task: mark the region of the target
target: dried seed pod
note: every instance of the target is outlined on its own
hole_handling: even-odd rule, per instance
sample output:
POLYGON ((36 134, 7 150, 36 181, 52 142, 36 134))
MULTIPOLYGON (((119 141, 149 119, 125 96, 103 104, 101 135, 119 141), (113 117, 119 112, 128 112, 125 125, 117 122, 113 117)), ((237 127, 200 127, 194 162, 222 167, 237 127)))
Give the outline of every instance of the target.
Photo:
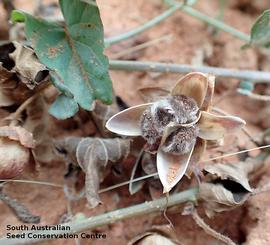
POLYGON ((166 140, 162 147, 163 151, 175 154, 180 155, 188 153, 192 149, 195 144, 197 136, 198 136, 199 132, 198 128, 196 126, 193 126, 189 127, 182 127, 171 133, 166 140))
POLYGON ((178 123, 182 124, 183 123, 189 123, 195 121, 197 118, 197 114, 199 110, 199 109, 195 100, 191 98, 184 95, 179 95, 175 96, 172 96, 168 97, 168 100, 171 107, 176 117, 178 123))
POLYGON ((162 134, 157 130, 153 116, 151 112, 151 108, 149 108, 142 114, 141 121, 141 129, 143 138, 146 139, 149 146, 149 149, 154 150, 157 148, 161 138, 162 134))
POLYGON ((174 122, 175 120, 174 112, 171 109, 159 107, 156 110, 155 115, 154 113, 156 125, 159 131, 164 131, 164 127, 168 125, 170 122, 174 122))
MULTIPOLYGON (((199 109, 194 99, 181 95, 175 96, 169 96, 165 99, 160 100, 154 103, 148 108, 144 112, 141 117, 141 127, 142 135, 147 141, 149 150, 153 151, 157 150, 162 136, 165 128, 169 123, 189 123, 195 121, 197 118, 197 114, 199 109)), ((194 144, 193 140, 190 145, 194 144)), ((176 153, 180 151, 175 150, 176 153)), ((174 152, 169 150, 168 152, 174 152)), ((182 147, 184 145, 181 143, 182 147)))
POLYGON ((213 75, 196 72, 192 72, 181 78, 176 84, 170 93, 156 88, 147 89, 143 92, 146 96, 148 102, 153 100, 155 102, 145 104, 137 105, 118 113, 109 119, 105 126, 112 132, 128 136, 143 136, 148 142, 148 149, 153 153, 157 152, 157 169, 160 180, 164 188, 164 192, 168 192, 178 183, 185 173, 188 168, 189 164, 194 164, 199 161, 206 147, 206 141, 212 140, 222 140, 227 133, 231 133, 242 128, 245 124, 245 121, 237 117, 231 116, 219 116, 209 113, 211 106, 212 97, 214 92, 214 87, 215 79, 213 75), (196 129, 181 129, 187 132, 183 136, 180 128, 196 126, 196 129), (147 115, 149 120, 144 119, 147 115), (166 139, 171 135, 170 140, 166 139), (162 139, 159 141, 160 135, 162 139), (148 100, 147 96, 151 97, 148 100))

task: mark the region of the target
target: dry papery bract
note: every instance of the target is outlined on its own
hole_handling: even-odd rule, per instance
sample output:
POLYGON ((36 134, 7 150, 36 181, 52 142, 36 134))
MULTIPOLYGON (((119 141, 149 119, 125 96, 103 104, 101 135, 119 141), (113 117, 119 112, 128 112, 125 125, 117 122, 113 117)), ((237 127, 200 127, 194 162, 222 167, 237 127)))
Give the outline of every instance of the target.
POLYGON ((9 174, 2 174, 5 176, 14 177, 21 173, 26 162, 30 159, 32 169, 34 168, 33 159, 38 162, 49 162, 52 158, 52 148, 49 135, 47 134, 48 114, 45 102, 42 95, 37 93, 47 85, 49 72, 46 67, 39 62, 33 50, 25 46, 15 42, 11 42, 4 45, 0 46, 0 108, 5 116, 0 118, 0 125, 3 126, 1 131, 11 134, 24 132, 23 136, 31 135, 31 140, 28 136, 29 143, 35 141, 35 145, 29 147, 16 139, 6 139, 1 136, 1 144, 0 151, 8 152, 11 158, 1 154, 4 158, 1 164, 5 163, 5 170, 9 169, 9 174), (28 104, 20 110, 21 105, 29 100, 28 104))
POLYGON ((210 113, 211 109, 211 105, 214 89, 215 79, 213 75, 196 72, 192 72, 182 77, 168 94, 166 90, 155 87, 142 89, 140 91, 147 103, 131 107, 112 116, 107 122, 106 127, 111 131, 120 135, 133 136, 142 136, 147 142, 145 149, 151 153, 157 155, 156 159, 159 178, 163 186, 165 192, 169 192, 181 179, 186 172, 189 176, 193 169, 195 164, 199 162, 205 150, 208 141, 213 142, 221 142, 226 134, 235 132, 240 129, 245 125, 245 121, 238 117, 230 116, 220 116, 210 113))
POLYGON ((111 164, 124 158, 129 154, 130 148, 130 140, 128 139, 115 138, 109 139, 95 138, 87 137, 83 138, 79 137, 68 137, 61 140, 55 141, 55 145, 58 152, 63 154, 67 161, 72 163, 81 167, 85 174, 85 187, 86 197, 88 201, 90 207, 95 207, 101 203, 98 193, 100 184, 103 180, 110 169, 111 164))
POLYGON ((112 132, 111 132, 105 128, 105 125, 109 118, 115 114, 119 112, 119 108, 115 100, 111 105, 105 105, 98 101, 95 101, 95 106, 93 111, 91 111, 91 115, 93 120, 98 128, 99 131, 103 137, 111 137, 113 136, 112 132))
POLYGON ((249 184, 249 179, 252 174, 263 164, 263 161, 255 158, 248 158, 245 162, 225 163, 223 164, 221 163, 207 166, 203 169, 206 176, 206 180, 201 183, 199 189, 199 198, 203 203, 206 214, 210 217, 214 216, 216 212, 217 213, 233 209, 243 204, 247 199, 252 191, 253 191, 249 184))
POLYGON ((131 195, 135 194, 136 193, 140 190, 141 190, 145 183, 147 185, 151 198, 154 199, 160 198, 162 195, 162 186, 158 178, 157 177, 151 178, 144 180, 133 182, 133 179, 143 176, 153 174, 157 172, 156 164, 156 160, 154 156, 147 152, 145 152, 143 148, 140 154, 139 154, 135 163, 132 170, 129 186, 129 191, 131 195))
POLYGON ((173 229, 173 228, 168 225, 163 225, 161 226, 154 226, 149 230, 144 233, 137 236, 130 241, 129 241, 128 245, 175 245, 179 245, 183 244, 179 242, 173 229))

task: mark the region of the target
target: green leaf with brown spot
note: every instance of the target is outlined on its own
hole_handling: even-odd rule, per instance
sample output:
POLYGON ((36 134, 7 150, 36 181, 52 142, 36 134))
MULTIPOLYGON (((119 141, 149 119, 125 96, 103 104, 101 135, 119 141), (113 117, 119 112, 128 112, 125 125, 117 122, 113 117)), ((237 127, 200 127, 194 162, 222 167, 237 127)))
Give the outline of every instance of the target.
MULTIPOLYGON (((82 107, 87 110, 91 110, 93 101, 97 99, 107 104, 112 103, 112 85, 108 70, 109 66, 107 57, 103 54, 104 50, 104 39, 103 26, 101 21, 98 7, 80 0, 59 0, 60 5, 65 21, 64 25, 54 22, 50 22, 43 19, 37 18, 21 11, 12 11, 12 22, 25 22, 25 32, 27 37, 41 62, 57 74, 55 77, 59 80, 58 83, 62 83, 73 96, 67 95, 82 107)), ((69 112, 66 117, 71 114, 69 112)))

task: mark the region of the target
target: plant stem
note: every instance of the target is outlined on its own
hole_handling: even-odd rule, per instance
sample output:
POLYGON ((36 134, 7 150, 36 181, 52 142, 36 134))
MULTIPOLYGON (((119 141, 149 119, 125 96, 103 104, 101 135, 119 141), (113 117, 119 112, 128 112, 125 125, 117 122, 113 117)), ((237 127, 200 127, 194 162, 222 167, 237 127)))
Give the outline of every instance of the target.
POLYGON ((220 30, 222 30, 226 32, 231 34, 231 35, 240 39, 247 43, 248 43, 250 39, 249 35, 246 34, 226 24, 221 21, 214 18, 208 16, 194 9, 190 6, 185 4, 175 2, 175 3, 172 4, 170 8, 160 15, 156 17, 142 25, 132 30, 122 34, 104 39, 105 45, 107 47, 111 45, 122 41, 133 37, 145 31, 158 24, 170 16, 174 13, 179 9, 180 9, 184 12, 220 30))
POLYGON ((118 59, 125 55, 127 55, 136 51, 138 51, 146 48, 150 46, 153 46, 163 41, 167 41, 171 39, 172 37, 171 33, 170 35, 163 36, 146 42, 140 44, 127 49, 125 49, 117 53, 113 54, 114 55, 110 57, 113 59, 118 59))
POLYGON ((34 243, 48 239, 49 238, 41 239, 37 239, 29 238, 28 235, 29 233, 34 234, 38 234, 44 236, 55 234, 65 234, 63 233, 73 234, 92 229, 105 225, 111 224, 118 221, 143 215, 162 211, 167 207, 175 206, 188 201, 195 201, 198 192, 198 188, 193 188, 170 196, 167 203, 166 198, 162 198, 152 201, 121 209, 116 210, 96 216, 73 222, 62 224, 70 227, 72 229, 69 231, 55 230, 33 232, 35 231, 25 232, 26 238, 14 239, 0 238, 0 244, 11 245, 27 244, 34 243))
POLYGON ((0 179, 0 182, 4 182, 6 183, 10 182, 19 183, 34 184, 43 185, 56 187, 63 188, 63 185, 58 184, 54 183, 47 182, 43 181, 25 180, 14 179, 10 179, 4 180, 6 179, 0 179))
POLYGON ((181 10, 186 13, 204 22, 221 30, 231 34, 233 36, 238 38, 243 41, 248 43, 250 39, 249 35, 246 34, 218 20, 208 16, 196 10, 189 6, 185 5, 181 10))
POLYGON ((212 228, 207 224, 205 222, 198 214, 197 210, 195 209, 192 214, 192 217, 198 226, 202 228, 206 233, 220 241, 221 241, 228 245, 236 245, 230 238, 218 232, 212 228))
POLYGON ((261 82, 270 83, 270 72, 243 70, 223 68, 204 66, 195 66, 184 64, 175 64, 165 63, 141 61, 136 61, 114 60, 110 60, 110 69, 113 70, 139 71, 161 72, 172 73, 186 73, 190 72, 195 71, 206 73, 210 73, 220 77, 231 78, 235 78, 243 80, 247 80, 256 82, 257 81, 261 82))
POLYGON ((174 13, 179 9, 185 5, 181 4, 174 4, 174 6, 173 6, 160 15, 156 17, 142 25, 132 30, 122 34, 115 36, 107 38, 104 40, 105 44, 106 47, 119 42, 133 37, 156 25, 164 20, 170 16, 174 13))

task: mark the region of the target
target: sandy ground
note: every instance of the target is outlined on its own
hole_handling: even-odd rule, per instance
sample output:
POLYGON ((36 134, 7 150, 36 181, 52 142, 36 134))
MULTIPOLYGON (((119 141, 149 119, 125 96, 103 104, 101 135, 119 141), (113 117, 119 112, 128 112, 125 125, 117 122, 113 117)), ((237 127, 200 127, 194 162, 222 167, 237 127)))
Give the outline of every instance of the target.
MULTIPOLYGON (((110 47, 106 52, 108 56, 113 58, 121 51, 144 42, 167 36, 166 40, 142 50, 123 56, 122 59, 143 60, 189 64, 199 64, 232 68, 250 69, 254 70, 265 69, 263 58, 253 49, 239 50, 244 43, 221 31, 213 36, 213 28, 179 11, 164 22, 131 40, 110 47)), ((220 214, 212 219, 204 218, 208 223, 218 231, 229 236, 238 244, 253 245, 263 245, 270 244, 270 211, 269 207, 270 201, 269 194, 265 193, 252 198, 242 207, 226 213, 220 214)), ((143 1, 99 0, 98 3, 100 7, 106 37, 122 33, 131 29, 141 24, 165 10, 164 5, 158 0, 143 1)), ((67 203, 62 189, 53 187, 14 183, 7 186, 6 191, 13 197, 25 204, 32 212, 41 216, 42 220, 41 224, 56 224, 67 209, 67 203)), ((116 93, 131 106, 143 102, 136 91, 140 87, 158 85, 168 88, 172 87, 174 83, 180 76, 176 74, 163 74, 140 72, 130 72, 110 71, 116 93)), ((133 237, 149 228, 154 224, 167 224, 166 219, 161 214, 135 218, 98 228, 95 232, 106 233, 108 239, 105 241, 95 240, 87 241, 82 239, 81 244, 116 244, 120 245, 125 244, 133 237)), ((260 111, 262 105, 239 95, 223 97, 223 93, 235 89, 237 81, 217 78, 217 93, 215 97, 215 101, 222 97, 223 101, 218 105, 230 113, 239 115, 247 121, 247 127, 254 135, 262 130, 258 125, 254 113, 260 111)), ((119 208, 130 206, 151 199, 146 189, 130 197, 127 186, 100 195, 104 205, 92 210, 87 208, 85 199, 72 204, 73 213, 82 212, 89 217, 119 208)), ((241 31, 247 33, 261 10, 270 6, 266 1, 237 1, 229 0, 226 6, 224 21, 241 31)), ((181 216, 181 206, 178 213, 168 215, 174 225, 177 236, 184 245, 214 245, 221 244, 198 228, 192 219, 187 216, 181 216)), ((43 165, 37 179, 62 184, 65 172, 65 163, 58 159, 47 165, 43 165)), ((4 204, 0 202, 0 234, 4 234, 6 230, 5 224, 19 224, 16 218, 4 204)), ((129 159, 123 163, 124 173, 119 177, 108 177, 103 186, 115 184, 128 179, 134 159, 129 159)), ((218 12, 218 1, 203 0, 197 4, 196 8, 214 18, 218 12)), ((55 120, 51 118, 52 125, 50 133, 56 137, 61 137, 70 133, 70 121, 54 124, 55 120)), ((17 0, 15 5, 30 12, 33 1, 17 0)), ((265 167, 263 177, 257 179, 257 183, 268 183, 270 176, 269 167, 265 167)), ((44 244, 75 244, 73 240, 59 241, 41 243, 44 244)), ((246 136, 239 134, 237 142, 243 145, 246 141, 246 136)), ((252 143, 247 145, 253 147, 252 143)))

